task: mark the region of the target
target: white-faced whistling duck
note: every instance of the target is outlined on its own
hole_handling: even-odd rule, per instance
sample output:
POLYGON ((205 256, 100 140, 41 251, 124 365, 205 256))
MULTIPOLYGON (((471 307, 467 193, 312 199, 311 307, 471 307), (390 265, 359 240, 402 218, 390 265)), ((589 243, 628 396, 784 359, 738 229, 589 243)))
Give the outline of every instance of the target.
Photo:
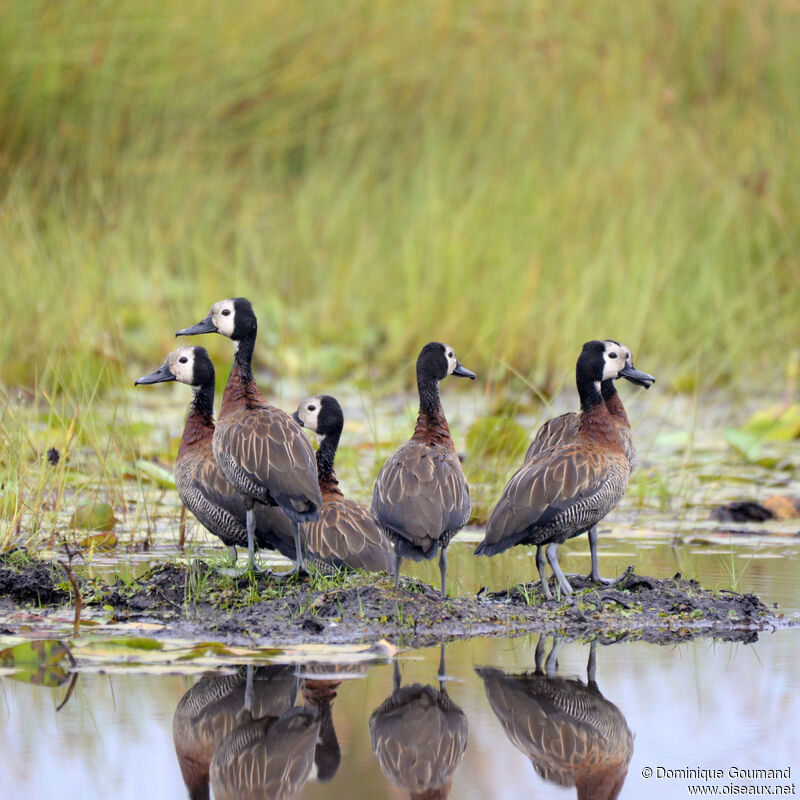
POLYGON ((173 740, 181 772, 191 800, 209 797, 209 769, 213 754, 225 738, 242 723, 242 711, 246 703, 250 706, 249 714, 256 718, 281 716, 293 707, 297 696, 298 680, 294 666, 271 665, 264 667, 240 667, 234 675, 202 678, 183 695, 178 704, 173 719, 173 740))
POLYGON ((468 739, 468 720, 462 709, 451 700, 444 686, 444 644, 441 648, 438 692, 433 686, 417 684, 401 687, 401 679, 397 659, 394 663, 394 692, 370 715, 369 726, 371 745, 383 773, 395 784, 405 789, 413 800, 444 800, 450 793, 454 775, 464 755, 468 739))
POLYGON ((475 668, 483 680, 486 696, 506 735, 516 748, 529 758, 536 772, 544 779, 564 787, 576 786, 578 800, 614 800, 620 793, 633 752, 633 737, 620 710, 602 695, 596 683, 595 641, 590 647, 586 684, 577 679, 557 678, 557 640, 543 668, 545 637, 541 637, 536 649, 536 669, 534 673, 510 674, 495 668, 475 668))
MULTIPOLYGON (((525 463, 537 458, 544 452, 573 440, 578 434, 581 416, 579 412, 568 412, 545 422, 540 428, 525 455, 525 463)), ((637 463, 637 456, 628 418, 620 397, 616 390, 615 380, 609 379, 601 382, 601 394, 620 438, 629 466, 629 473, 633 472, 637 463)), ((606 344, 615 344, 626 359, 626 367, 619 374, 636 385, 649 389, 650 385, 656 381, 653 377, 635 369, 630 351, 626 346, 612 340, 606 340, 606 344)), ((600 578, 597 551, 597 528, 595 524, 588 532, 591 558, 590 579, 598 584, 611 582, 600 578)), ((541 545, 537 549, 537 561, 542 560, 541 545)))
POLYGON ((410 440, 396 451, 384 464, 375 483, 371 507, 372 515, 395 546, 394 582, 398 586, 401 558, 432 559, 440 551, 441 592, 446 595, 446 549, 450 540, 468 521, 471 509, 468 486, 454 446, 440 400, 438 386, 440 381, 450 374, 475 380, 475 374, 461 365, 450 346, 433 341, 424 346, 416 362, 419 410, 415 431, 410 440))
POLYGON ((266 717, 243 723, 226 737, 215 751, 211 761, 209 775, 214 798, 218 800, 261 800, 265 798, 294 798, 311 776, 315 763, 315 754, 321 728, 318 711, 315 707, 295 706, 278 717, 266 717))
POLYGON ((304 568, 299 525, 317 519, 322 500, 317 480, 314 452, 309 441, 289 415, 268 403, 257 389, 252 372, 252 357, 257 334, 257 320, 250 301, 245 298, 233 298, 214 303, 207 317, 191 327, 178 331, 176 335, 189 335, 217 332, 232 339, 235 347, 234 362, 224 392, 212 445, 217 464, 231 485, 242 495, 247 509, 248 569, 254 569, 255 503, 279 507, 293 523, 296 555, 296 565, 289 575, 304 568))
MULTIPOLYGON (((230 484, 218 468, 212 452, 212 439, 215 428, 213 411, 215 383, 214 367, 205 348, 194 346, 177 349, 168 355, 164 364, 152 373, 137 380, 134 385, 154 384, 173 380, 192 386, 195 392, 186 420, 174 469, 177 489, 182 502, 208 530, 219 538, 230 548, 232 559, 236 559, 236 546, 247 546, 246 511, 242 497, 230 484)), ((259 506, 256 510, 256 543, 260 548, 275 549, 290 558, 294 558, 293 524, 278 508, 259 506)))
POLYGON ((334 471, 334 462, 344 422, 342 409, 338 401, 330 395, 310 397, 302 401, 292 416, 300 425, 318 433, 319 444, 316 454, 318 479, 323 501, 318 521, 307 523, 304 529, 307 557, 319 561, 321 570, 327 565, 335 567, 347 566, 352 568, 391 573, 393 561, 390 543, 363 505, 344 497, 334 471))
MULTIPOLYGON (((616 342, 595 340, 585 344, 576 365, 576 379, 581 406, 577 433, 574 437, 554 446, 522 466, 508 482, 488 522, 484 541, 474 550, 477 555, 493 555, 519 544, 546 546, 547 559, 564 594, 569 595, 572 590, 558 563, 557 544, 594 527, 619 501, 624 493, 630 472, 628 460, 615 424, 601 394, 601 381, 614 379, 624 372, 642 381, 654 379, 628 366, 623 349, 616 342)), ((542 551, 540 547, 537 551, 537 565, 544 595, 551 598, 542 551)))

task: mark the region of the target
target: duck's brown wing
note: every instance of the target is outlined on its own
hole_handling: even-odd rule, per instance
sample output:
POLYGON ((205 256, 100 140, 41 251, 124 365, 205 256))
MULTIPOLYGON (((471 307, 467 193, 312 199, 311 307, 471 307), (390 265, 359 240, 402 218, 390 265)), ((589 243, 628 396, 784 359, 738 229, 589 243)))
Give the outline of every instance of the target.
POLYGON ((546 421, 539 429, 533 441, 530 445, 525 455, 525 463, 534 457, 545 452, 553 447, 562 445, 573 440, 578 432, 580 420, 579 413, 569 412, 546 421))
POLYGON ((215 460, 228 481, 238 489, 262 502, 274 501, 291 516, 297 515, 299 521, 322 504, 322 499, 318 484, 315 457, 312 446, 297 424, 283 411, 271 406, 263 406, 256 410, 246 409, 231 413, 217 424, 212 443, 215 460))
POLYGON ((322 560, 335 566, 345 565, 353 568, 388 573, 392 571, 392 553, 391 544, 379 528, 365 507, 353 500, 343 499, 325 501, 320 511, 319 519, 306 525, 304 529, 306 545, 310 552, 322 560))
POLYGON ((523 541, 536 545, 536 531, 549 536, 555 524, 577 529, 573 533, 590 528, 592 516, 609 506, 602 515, 615 505, 624 490, 627 479, 627 464, 622 453, 610 454, 600 448, 574 443, 545 453, 542 457, 526 463, 510 479, 489 519, 484 540, 475 551, 477 555, 493 555, 523 541))
POLYGON ((399 537, 401 548, 404 542, 415 550, 401 550, 403 556, 412 558, 433 557, 444 534, 457 531, 468 521, 471 508, 468 486, 457 456, 451 449, 409 441, 389 458, 380 471, 374 487, 371 510, 374 518, 390 537, 399 537))

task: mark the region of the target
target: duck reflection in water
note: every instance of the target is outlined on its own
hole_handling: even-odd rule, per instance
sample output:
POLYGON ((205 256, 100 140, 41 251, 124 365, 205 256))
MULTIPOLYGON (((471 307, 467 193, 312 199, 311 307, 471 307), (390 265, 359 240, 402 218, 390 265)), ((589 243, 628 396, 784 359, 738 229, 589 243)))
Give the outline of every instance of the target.
POLYGON ((242 723, 246 704, 250 705, 252 717, 279 717, 294 707, 299 685, 292 666, 238 667, 237 672, 231 675, 203 678, 185 693, 179 702, 173 720, 173 738, 181 772, 191 800, 207 800, 209 796, 209 768, 213 754, 225 738, 242 723))
MULTIPOLYGON (((337 689, 343 683, 341 679, 330 677, 322 677, 322 674, 334 674, 340 667, 324 665, 310 665, 301 684, 301 692, 305 706, 317 709, 320 723, 320 735, 316 747, 314 757, 315 771, 314 778, 320 782, 330 781, 338 771, 341 761, 341 751, 333 721, 332 706, 337 694, 337 689), (323 673, 315 678, 313 672, 323 673)), ((353 669, 352 665, 347 665, 346 671, 352 673, 353 669)))
POLYGON ((285 800, 295 797, 312 774, 316 747, 320 732, 319 709, 313 706, 293 706, 297 691, 296 683, 291 707, 280 714, 257 716, 259 710, 253 681, 248 680, 243 709, 237 718, 238 725, 220 743, 214 751, 209 768, 209 778, 215 800, 254 800, 258 799, 285 800))
POLYGON ((591 643, 587 671, 587 682, 557 678, 557 656, 561 641, 557 637, 543 667, 545 642, 543 635, 538 641, 535 654, 536 668, 533 673, 512 674, 493 668, 477 668, 476 672, 483 679, 486 695, 507 736, 517 749, 528 757, 537 773, 546 780, 561 786, 576 786, 578 800, 612 800, 618 797, 626 777, 633 750, 633 737, 620 710, 602 696, 596 682, 596 643, 591 643))
POLYGON ((468 725, 466 715, 449 697, 444 687, 445 667, 444 645, 441 645, 438 692, 433 686, 416 684, 402 687, 398 663, 394 661, 394 690, 392 695, 372 713, 369 724, 371 744, 382 771, 392 782, 408 791, 412 800, 442 800, 449 795, 454 774, 462 759, 467 745, 468 725))

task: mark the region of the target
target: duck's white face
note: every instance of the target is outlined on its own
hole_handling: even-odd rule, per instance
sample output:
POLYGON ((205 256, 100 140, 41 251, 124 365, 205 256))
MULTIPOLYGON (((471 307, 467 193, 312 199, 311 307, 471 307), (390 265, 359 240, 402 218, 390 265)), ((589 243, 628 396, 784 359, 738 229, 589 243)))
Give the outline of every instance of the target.
POLYGON ((297 410, 297 414, 303 425, 316 433, 318 428, 318 419, 321 407, 321 400, 320 396, 313 396, 306 399, 300 403, 297 410))
POLYGON ((604 362, 604 368, 602 380, 617 379, 621 370, 625 368, 626 364, 632 365, 631 358, 631 354, 630 349, 620 343, 613 340, 604 340, 605 349, 603 354, 604 362))
POLYGON ((190 385, 192 385, 194 378, 194 361, 195 355, 193 346, 188 346, 177 349, 169 354, 166 361, 170 371, 177 381, 190 385))
POLYGON ((445 357, 447 361, 447 375, 452 375, 459 363, 452 347, 445 344, 444 349, 445 357))
POLYGON ((233 335, 235 324, 235 311, 233 299, 226 299, 215 303, 211 308, 209 316, 217 329, 217 332, 229 338, 233 335))

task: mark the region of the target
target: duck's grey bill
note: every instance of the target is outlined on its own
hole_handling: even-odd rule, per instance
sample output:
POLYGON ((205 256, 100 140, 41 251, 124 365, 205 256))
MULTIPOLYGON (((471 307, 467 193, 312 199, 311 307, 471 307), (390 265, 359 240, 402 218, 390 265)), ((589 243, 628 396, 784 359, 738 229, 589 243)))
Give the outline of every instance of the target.
POLYGON ((474 381, 477 375, 464 367, 459 363, 458 363, 452 374, 456 376, 469 378, 474 381))
POLYGON ((291 415, 292 419, 299 425, 304 428, 304 424, 299 416, 298 412, 296 409, 291 415))
POLYGON ((217 328, 210 315, 199 322, 192 326, 180 330, 176 332, 175 336, 188 335, 193 335, 217 332, 217 328))
POLYGON ((153 384, 161 382, 174 381, 175 377, 171 372, 167 364, 164 364, 156 370, 148 375, 140 378, 136 380, 134 385, 153 384))
POLYGON ((656 379, 652 376, 646 373, 640 371, 629 365, 626 365, 619 373, 620 377, 623 377, 635 384, 643 387, 649 389, 651 385, 655 383, 656 379))

